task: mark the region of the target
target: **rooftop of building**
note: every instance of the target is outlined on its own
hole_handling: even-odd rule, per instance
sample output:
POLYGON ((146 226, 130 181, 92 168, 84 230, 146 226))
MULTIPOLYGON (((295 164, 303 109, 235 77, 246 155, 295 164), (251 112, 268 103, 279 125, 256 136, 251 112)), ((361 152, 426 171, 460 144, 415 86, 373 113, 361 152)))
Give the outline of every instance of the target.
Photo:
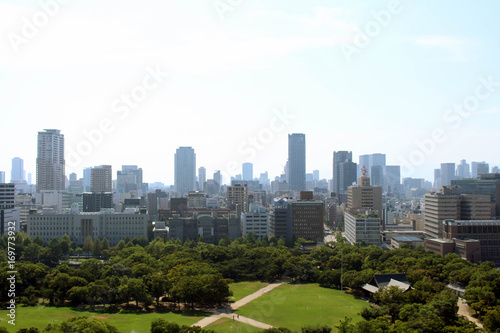
POLYGON ((480 226, 489 225, 496 226, 500 225, 500 220, 444 220, 443 223, 452 226, 475 226, 482 225, 480 226))
POLYGON ((398 242, 422 242, 422 239, 417 237, 409 236, 396 236, 391 238, 398 242))

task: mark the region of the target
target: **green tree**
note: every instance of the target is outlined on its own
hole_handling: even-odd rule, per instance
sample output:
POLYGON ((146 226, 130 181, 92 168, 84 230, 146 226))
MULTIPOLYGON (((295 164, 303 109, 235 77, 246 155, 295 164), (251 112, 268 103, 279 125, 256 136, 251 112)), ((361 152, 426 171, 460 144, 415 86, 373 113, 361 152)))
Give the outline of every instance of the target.
POLYGON ((83 251, 87 252, 87 256, 90 257, 90 251, 91 253, 93 249, 93 245, 92 238, 89 234, 89 236, 87 236, 84 242, 83 249, 83 251))
POLYGON ((498 306, 493 308, 486 312, 484 316, 483 323, 484 327, 486 328, 488 332, 500 332, 500 306, 498 306))
POLYGON ((95 256, 99 256, 101 255, 102 247, 101 243, 99 239, 100 238, 96 238, 93 243, 93 253, 95 256))
POLYGON ((101 245, 101 249, 104 250, 109 250, 110 247, 108 238, 106 237, 104 237, 101 245))
POLYGON ((139 302, 144 303, 146 307, 153 302, 151 296, 148 292, 147 288, 142 279, 132 278, 127 281, 125 286, 124 293, 129 299, 131 298, 136 304, 136 308, 140 307, 139 306, 139 302))
POLYGON ((171 285, 166 275, 160 274, 153 274, 144 277, 148 289, 150 294, 155 298, 157 306, 159 306, 160 298, 165 295, 166 292, 171 289, 171 285))
POLYGON ((50 324, 45 328, 44 333, 65 333, 69 332, 96 333, 119 333, 117 328, 102 320, 95 319, 90 317, 81 316, 79 317, 72 318, 57 324, 50 324))
POLYGON ((405 295, 399 287, 395 286, 389 286, 381 289, 376 293, 374 295, 374 299, 381 304, 383 308, 391 318, 391 322, 395 322, 398 317, 400 311, 407 302, 405 295))

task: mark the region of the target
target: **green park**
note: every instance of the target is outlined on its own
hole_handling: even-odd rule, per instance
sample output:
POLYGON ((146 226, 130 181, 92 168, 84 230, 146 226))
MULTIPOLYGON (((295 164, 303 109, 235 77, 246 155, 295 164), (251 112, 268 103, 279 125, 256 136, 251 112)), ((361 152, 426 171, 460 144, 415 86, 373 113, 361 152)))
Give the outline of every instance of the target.
MULTIPOLYGON (((347 315, 360 321, 359 313, 367 303, 352 296, 336 290, 322 288, 315 284, 283 284, 235 311, 235 313, 278 327, 286 327, 290 329, 299 331, 302 326, 319 324, 332 326, 347 315)), ((7 310, 0 311, 0 327, 6 327, 9 332, 16 332, 20 329, 25 328, 36 327, 41 329, 52 323, 57 324, 71 317, 88 316, 105 321, 125 333, 131 332, 140 333, 150 332, 150 325, 153 320, 162 319, 182 325, 191 325, 211 313, 195 312, 163 311, 136 312, 132 311, 121 311, 114 313, 109 313, 105 311, 81 311, 75 308, 41 305, 30 307, 20 307, 16 309, 16 326, 7 323, 7 310)), ((206 327, 217 332, 261 332, 261 329, 227 318, 222 318, 206 327)), ((233 293, 235 302, 267 286, 266 282, 254 281, 252 282, 238 282, 230 284, 230 288, 233 293)))

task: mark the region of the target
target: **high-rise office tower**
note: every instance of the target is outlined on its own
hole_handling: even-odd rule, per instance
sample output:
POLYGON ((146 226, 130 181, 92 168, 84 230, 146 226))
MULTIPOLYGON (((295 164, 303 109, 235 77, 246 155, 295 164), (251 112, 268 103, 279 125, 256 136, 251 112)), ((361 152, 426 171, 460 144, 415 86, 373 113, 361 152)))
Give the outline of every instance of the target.
POLYGON ((5 173, 4 171, 0 171, 0 183, 5 183, 5 173))
POLYGON ((318 181, 320 180, 319 175, 319 170, 313 170, 313 181, 318 181))
POLYGON ((60 130, 52 129, 47 129, 42 132, 38 132, 38 144, 36 165, 37 171, 37 191, 48 190, 65 190, 65 171, 64 148, 64 135, 60 134, 60 130))
POLYGON ((91 172, 92 168, 90 167, 83 169, 83 178, 84 192, 90 192, 91 190, 91 172))
POLYGON ((297 133, 293 133, 288 136, 289 141, 288 142, 288 169, 289 189, 292 191, 304 191, 306 188, 306 151, 305 134, 297 133))
POLYGON ((242 180, 253 180, 253 164, 251 163, 243 163, 242 166, 242 180))
POLYGON ((206 181, 206 168, 204 167, 200 167, 198 170, 198 188, 200 191, 204 191, 204 185, 206 181))
POLYGON ((347 193, 349 187, 356 183, 357 169, 357 164, 349 160, 339 164, 339 177, 338 184, 339 186, 337 194, 347 193))
POLYGON ((478 175, 488 174, 489 172, 489 164, 484 162, 480 163, 478 163, 477 168, 477 175, 480 176, 478 175))
POLYGON ((26 180, 25 177, 24 163, 23 159, 19 158, 20 157, 16 157, 12 159, 11 180, 11 182, 22 181, 26 180))
POLYGON ((372 187, 373 186, 378 186, 383 187, 384 183, 384 170, 383 166, 379 165, 375 165, 371 167, 371 176, 370 178, 372 187))
POLYGON ((102 166, 91 168, 91 191, 97 193, 112 192, 112 169, 111 165, 102 165, 102 166))
POLYGON ((387 186, 386 191, 389 192, 393 192, 397 190, 400 186, 401 184, 401 166, 397 165, 390 165, 384 167, 384 181, 386 188, 387 186))
MULTIPOLYGON (((345 162, 348 161, 352 161, 352 152, 344 151, 337 151, 333 153, 333 191, 336 193, 344 193, 340 191, 340 164, 345 162)), ((349 185, 350 185, 356 180, 356 176, 354 176, 354 178, 349 185)), ((347 187, 344 189, 347 190, 347 187)))
POLYGON ((180 147, 176 150, 175 157, 175 173, 174 178, 176 191, 187 195, 188 191, 194 191, 196 188, 196 155, 192 147, 180 147))
POLYGON ((455 163, 441 163, 441 186, 447 186, 451 185, 451 181, 455 179, 455 163))
POLYGON ((459 186, 462 193, 477 195, 489 195, 491 200, 491 215, 496 218, 500 217, 500 174, 485 174, 483 175, 479 175, 478 178, 456 180, 452 181, 452 185, 459 186))
POLYGON ((265 172, 260 174, 259 181, 261 184, 265 186, 265 185, 269 185, 270 181, 269 180, 268 173, 267 171, 265 172))
POLYGON ((384 154, 379 153, 376 153, 372 154, 360 155, 359 159, 358 170, 358 176, 361 177, 361 170, 364 166, 366 169, 366 175, 367 177, 371 177, 371 168, 374 166, 380 166, 385 167, 386 165, 386 155, 384 154))
POLYGON ((470 177, 470 167, 466 160, 462 160, 461 159, 460 164, 457 165, 456 174, 457 179, 471 178, 470 177))
POLYGON ((127 193, 133 191, 137 191, 137 195, 139 198, 142 194, 143 182, 143 170, 136 165, 123 165, 122 170, 117 171, 117 189, 119 193, 127 193))
POLYGON ((375 166, 386 166, 386 156, 385 154, 377 153, 373 153, 375 154, 371 154, 369 159, 370 163, 370 167, 375 166))
MULTIPOLYGON (((424 199, 424 208, 425 232, 428 237, 435 238, 442 238, 443 234, 443 221, 448 219, 459 220, 490 220, 492 215, 491 201, 491 196, 487 195, 473 194, 463 194, 459 186, 442 186, 438 192, 432 191, 425 194, 424 199)), ((463 182, 468 182, 471 180, 463 180, 463 182)))
POLYGON ((218 171, 214 172, 213 179, 217 186, 217 191, 219 192, 222 185, 222 176, 220 170, 216 170, 218 171))
MULTIPOLYGON (((478 178, 479 173, 478 170, 479 166, 483 164, 488 164, 484 161, 480 162, 473 162, 475 161, 471 162, 471 177, 474 178, 478 178)), ((483 165, 482 170, 480 171, 484 171, 484 167, 483 165)), ((487 171, 486 173, 488 173, 487 171)))
POLYGON ((361 170, 364 166, 366 168, 367 176, 370 177, 369 171, 370 173, 371 169, 370 160, 370 155, 368 154, 364 154, 366 155, 361 155, 359 156, 358 171, 359 176, 361 176, 361 170))
POLYGON ((439 169, 434 169, 434 180, 433 187, 438 190, 440 190, 439 189, 441 185, 441 170, 439 169))

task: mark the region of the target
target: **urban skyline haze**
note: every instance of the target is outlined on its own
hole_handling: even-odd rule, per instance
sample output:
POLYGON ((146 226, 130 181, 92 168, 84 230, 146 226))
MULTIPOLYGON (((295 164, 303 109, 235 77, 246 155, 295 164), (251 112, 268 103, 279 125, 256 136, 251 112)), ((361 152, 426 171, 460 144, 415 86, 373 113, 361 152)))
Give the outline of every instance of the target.
POLYGON ((387 155, 387 165, 401 165, 401 176, 433 180, 433 171, 443 163, 486 161, 491 167, 500 165, 500 159, 493 148, 500 140, 500 66, 497 60, 500 52, 500 23, 496 18, 500 6, 497 2, 439 1, 325 1, 297 3, 280 0, 270 3, 262 0, 234 3, 224 12, 211 0, 202 4, 173 1, 153 1, 143 4, 121 2, 13 1, 0 2, 0 104, 3 120, 1 124, 0 169, 9 179, 13 157, 23 158, 25 174, 36 175, 37 133, 45 129, 59 129, 65 140, 66 176, 75 171, 80 179, 85 167, 110 164, 115 172, 123 165, 137 165, 144 170, 144 182, 174 183, 174 154, 178 147, 191 147, 195 150, 197 167, 205 166, 207 175, 236 168, 240 174, 242 163, 253 162, 253 177, 268 170, 271 179, 283 172, 288 154, 288 133, 306 134, 306 173, 318 170, 322 179, 332 177, 333 151, 352 151, 356 164, 360 155, 382 153, 387 155))

